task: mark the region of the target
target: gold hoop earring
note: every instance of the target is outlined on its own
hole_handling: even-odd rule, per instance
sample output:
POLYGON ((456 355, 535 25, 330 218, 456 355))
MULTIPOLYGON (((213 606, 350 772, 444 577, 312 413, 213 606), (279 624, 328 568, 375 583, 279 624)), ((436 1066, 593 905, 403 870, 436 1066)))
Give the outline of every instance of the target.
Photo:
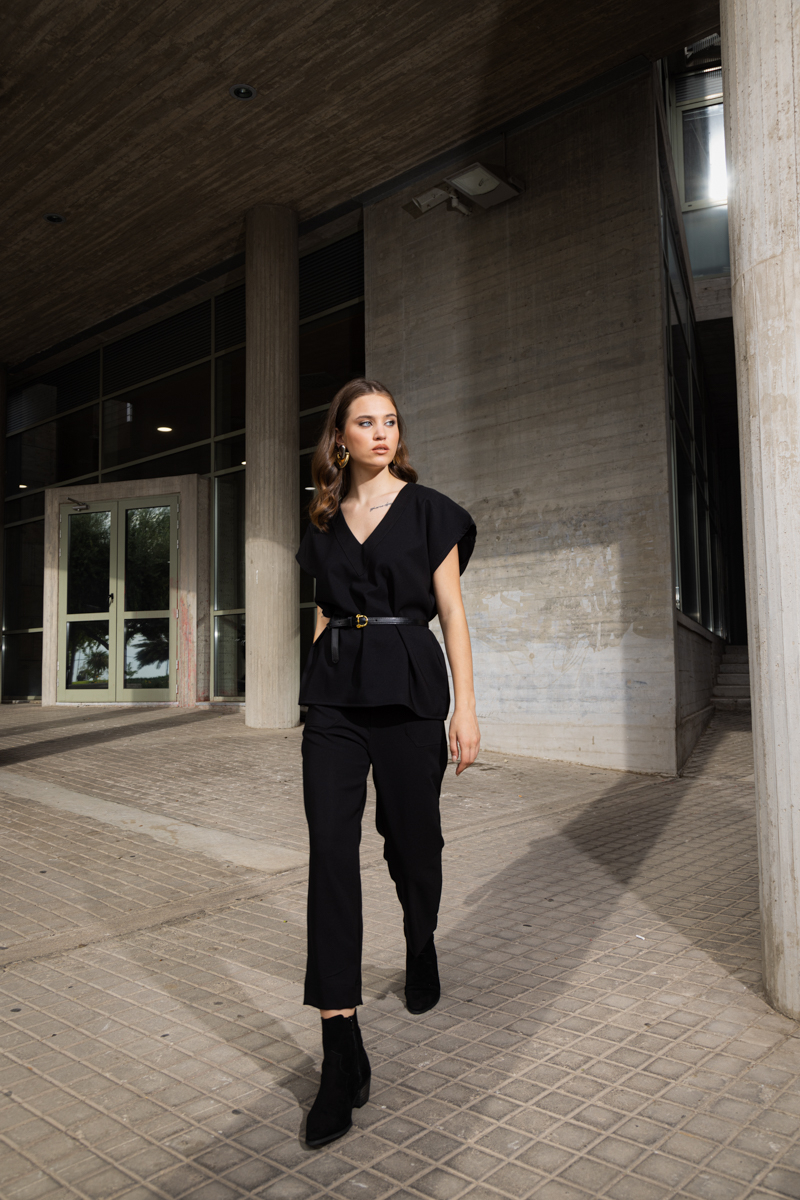
POLYGON ((349 461, 350 455, 345 446, 342 443, 337 449, 335 460, 337 466, 340 470, 345 468, 349 461))

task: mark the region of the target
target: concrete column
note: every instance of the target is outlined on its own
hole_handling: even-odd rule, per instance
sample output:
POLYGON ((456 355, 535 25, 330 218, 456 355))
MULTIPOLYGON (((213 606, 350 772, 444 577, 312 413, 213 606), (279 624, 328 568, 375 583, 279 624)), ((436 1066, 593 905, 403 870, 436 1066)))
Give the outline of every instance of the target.
POLYGON ((797 0, 722 0, 722 34, 729 175, 733 310, 737 357, 748 611, 765 982, 768 1000, 783 1013, 800 1020, 800 624, 800 246, 798 148, 800 113, 800 7, 797 0))
POLYGON ((246 389, 247 463, 245 510, 246 654, 246 725, 255 728, 287 728, 298 724, 299 640, 299 570, 294 559, 299 537, 298 254, 296 213, 286 207, 259 204, 246 214, 246 389))

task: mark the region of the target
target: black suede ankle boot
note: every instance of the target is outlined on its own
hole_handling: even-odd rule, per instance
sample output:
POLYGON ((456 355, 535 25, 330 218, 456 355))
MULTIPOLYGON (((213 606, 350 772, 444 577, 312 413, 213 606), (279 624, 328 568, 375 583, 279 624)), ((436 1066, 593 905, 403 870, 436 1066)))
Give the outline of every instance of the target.
POLYGON ((352 1126, 352 1109, 362 1107, 369 1099, 371 1069, 363 1044, 356 1014, 350 1017, 334 1016, 322 1020, 323 1059, 320 1089, 307 1118, 306 1143, 315 1148, 323 1146, 345 1135, 352 1126))
POLYGON ((407 948, 406 963, 406 980, 405 991, 407 1010, 413 1014, 418 1015, 426 1012, 435 1007, 439 1000, 441 993, 436 950, 433 934, 418 955, 412 956, 407 948))

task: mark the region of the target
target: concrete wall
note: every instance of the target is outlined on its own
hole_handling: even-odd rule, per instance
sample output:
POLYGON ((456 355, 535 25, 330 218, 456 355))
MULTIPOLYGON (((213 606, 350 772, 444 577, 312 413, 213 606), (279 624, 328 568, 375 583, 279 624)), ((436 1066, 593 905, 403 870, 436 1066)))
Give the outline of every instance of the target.
POLYGON ((677 712, 676 749, 678 770, 683 766, 714 713, 712 695, 725 645, 723 640, 680 613, 676 611, 675 645, 677 692, 677 712))
MULTIPOLYGON (((478 707, 486 748, 616 768, 672 773, 676 770, 676 722, 668 468, 662 333, 654 119, 649 79, 644 77, 507 139, 507 166, 527 183, 526 195, 497 210, 467 218, 439 207, 415 221, 401 208, 425 183, 365 210, 367 341, 367 373, 393 389, 408 420, 410 448, 422 482, 448 493, 472 512, 480 529, 476 554, 463 582, 475 653, 478 707)), ((480 158, 502 164, 504 149, 500 144, 480 158)))

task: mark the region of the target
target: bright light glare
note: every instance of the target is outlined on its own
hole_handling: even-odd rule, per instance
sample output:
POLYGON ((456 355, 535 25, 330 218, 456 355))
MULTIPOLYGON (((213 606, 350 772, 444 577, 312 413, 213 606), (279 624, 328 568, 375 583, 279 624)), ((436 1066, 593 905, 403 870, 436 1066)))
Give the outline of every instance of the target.
POLYGON ((173 432, 172 427, 164 426, 157 427, 157 431, 162 432, 173 432))
POLYGON ((709 136, 709 162, 708 195, 710 200, 716 202, 724 202, 727 198, 728 191, 727 180, 727 170, 725 152, 724 125, 722 109, 719 105, 719 113, 714 115, 710 123, 709 136))
POLYGON ((23 484, 19 484, 19 488, 23 489, 27 489, 28 485, 23 484))

